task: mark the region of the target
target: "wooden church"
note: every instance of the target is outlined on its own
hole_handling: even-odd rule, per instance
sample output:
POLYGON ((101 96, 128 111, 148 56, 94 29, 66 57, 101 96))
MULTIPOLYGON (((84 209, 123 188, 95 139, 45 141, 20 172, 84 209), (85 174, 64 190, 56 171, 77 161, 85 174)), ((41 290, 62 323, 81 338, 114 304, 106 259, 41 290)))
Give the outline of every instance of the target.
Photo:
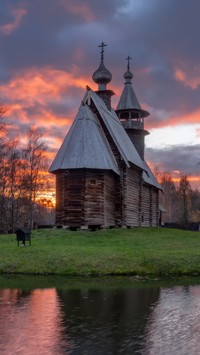
POLYGON ((107 89, 107 84, 111 81, 112 75, 106 68, 104 64, 104 42, 101 46, 101 60, 99 68, 93 74, 93 80, 98 86, 98 90, 94 91, 88 87, 74 121, 61 146, 50 168, 50 172, 56 175, 56 225, 74 228, 107 228, 117 226, 133 227, 138 226, 159 226, 159 192, 161 188, 145 160, 144 154, 145 142, 145 135, 150 133, 144 129, 144 118, 150 114, 141 108, 136 96, 131 82, 133 75, 130 70, 130 57, 127 58, 128 62, 126 74, 124 74, 125 84, 116 110, 112 109, 111 100, 114 91, 107 89))

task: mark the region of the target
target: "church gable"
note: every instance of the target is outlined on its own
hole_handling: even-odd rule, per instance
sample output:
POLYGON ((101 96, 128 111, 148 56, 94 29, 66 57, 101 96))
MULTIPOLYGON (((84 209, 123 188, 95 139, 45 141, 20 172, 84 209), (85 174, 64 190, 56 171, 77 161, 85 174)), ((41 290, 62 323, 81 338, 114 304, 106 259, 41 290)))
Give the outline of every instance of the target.
POLYGON ((130 162, 131 163, 144 170, 145 168, 143 162, 131 141, 123 127, 118 117, 113 109, 109 110, 103 101, 95 92, 90 89, 84 99, 86 103, 87 102, 91 104, 91 100, 92 101, 98 113, 106 127, 116 146, 118 150, 126 165, 130 167, 130 162))
POLYGON ((60 169, 78 169, 82 168, 99 169, 111 170, 118 174, 118 169, 117 164, 103 132, 97 119, 94 114, 86 104, 82 104, 74 121, 71 128, 66 137, 51 166, 49 171, 54 172, 60 169))

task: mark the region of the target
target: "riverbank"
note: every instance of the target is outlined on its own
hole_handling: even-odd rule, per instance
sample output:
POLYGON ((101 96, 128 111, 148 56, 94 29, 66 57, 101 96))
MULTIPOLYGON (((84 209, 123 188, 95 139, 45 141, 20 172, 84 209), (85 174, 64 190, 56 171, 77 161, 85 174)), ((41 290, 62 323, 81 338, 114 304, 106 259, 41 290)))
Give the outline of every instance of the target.
POLYGON ((200 233, 175 229, 155 228, 145 228, 119 229, 102 230, 94 232, 86 231, 73 231, 59 229, 41 230, 36 230, 32 232, 32 246, 17 246, 15 235, 0 235, 0 274, 30 274, 74 276, 136 275, 143 276, 180 276, 189 275, 193 276, 200 275, 200 233))

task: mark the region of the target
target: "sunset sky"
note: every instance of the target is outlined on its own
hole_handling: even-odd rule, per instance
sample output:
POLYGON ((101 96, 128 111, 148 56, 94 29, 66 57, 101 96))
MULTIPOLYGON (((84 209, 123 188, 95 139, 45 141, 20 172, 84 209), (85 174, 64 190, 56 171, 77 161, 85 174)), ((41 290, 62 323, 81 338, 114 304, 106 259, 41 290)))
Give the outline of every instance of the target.
POLYGON ((31 124, 40 128, 48 144, 52 159, 66 134, 77 112, 87 84, 96 91, 97 87, 90 77, 100 64, 100 50, 97 46, 103 41, 108 44, 105 50, 105 66, 111 71, 113 78, 109 86, 116 94, 111 104, 115 108, 124 85, 123 75, 126 70, 126 56, 132 56, 131 69, 134 74, 133 85, 141 106, 150 112, 150 116, 146 118, 145 127, 151 133, 146 139, 146 158, 152 167, 158 166, 163 171, 172 172, 174 177, 179 177, 181 173, 190 174, 194 179, 200 177, 200 47, 199 43, 200 23, 200 0, 72 0, 0 0, 0 99, 8 106, 7 119, 13 136, 22 136, 31 124))

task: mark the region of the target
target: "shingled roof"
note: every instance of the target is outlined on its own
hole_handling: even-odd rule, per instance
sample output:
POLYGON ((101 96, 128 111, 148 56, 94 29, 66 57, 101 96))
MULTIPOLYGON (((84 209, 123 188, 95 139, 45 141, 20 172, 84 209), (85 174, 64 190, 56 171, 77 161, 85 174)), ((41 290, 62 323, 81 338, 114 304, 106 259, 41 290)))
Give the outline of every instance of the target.
POLYGON ((112 138, 122 157, 128 167, 129 167, 131 163, 144 170, 147 169, 146 168, 136 149, 132 143, 129 137, 123 127, 116 113, 113 109, 109 110, 104 102, 93 90, 89 89, 86 94, 84 98, 84 102, 90 103, 91 99, 92 100, 97 110, 109 132, 112 138))
POLYGON ((127 166, 129 167, 131 163, 144 170, 146 169, 144 164, 127 134, 114 110, 109 111, 104 102, 96 93, 89 89, 86 93, 77 115, 52 164, 49 170, 51 173, 61 169, 77 169, 82 168, 111 170, 118 174, 119 174, 117 163, 96 115, 92 111, 89 106, 92 100, 97 110, 109 132, 115 144, 127 166))
POLYGON ((125 83, 125 85, 120 98, 117 108, 117 110, 123 110, 132 109, 141 110, 141 107, 135 93, 131 84, 132 83, 125 83))
POLYGON ((119 175, 117 164, 110 147, 109 146, 103 131, 97 119, 94 114, 88 106, 82 103, 74 121, 56 156, 49 170, 51 173, 61 169, 76 169, 83 168, 112 170, 119 175))

